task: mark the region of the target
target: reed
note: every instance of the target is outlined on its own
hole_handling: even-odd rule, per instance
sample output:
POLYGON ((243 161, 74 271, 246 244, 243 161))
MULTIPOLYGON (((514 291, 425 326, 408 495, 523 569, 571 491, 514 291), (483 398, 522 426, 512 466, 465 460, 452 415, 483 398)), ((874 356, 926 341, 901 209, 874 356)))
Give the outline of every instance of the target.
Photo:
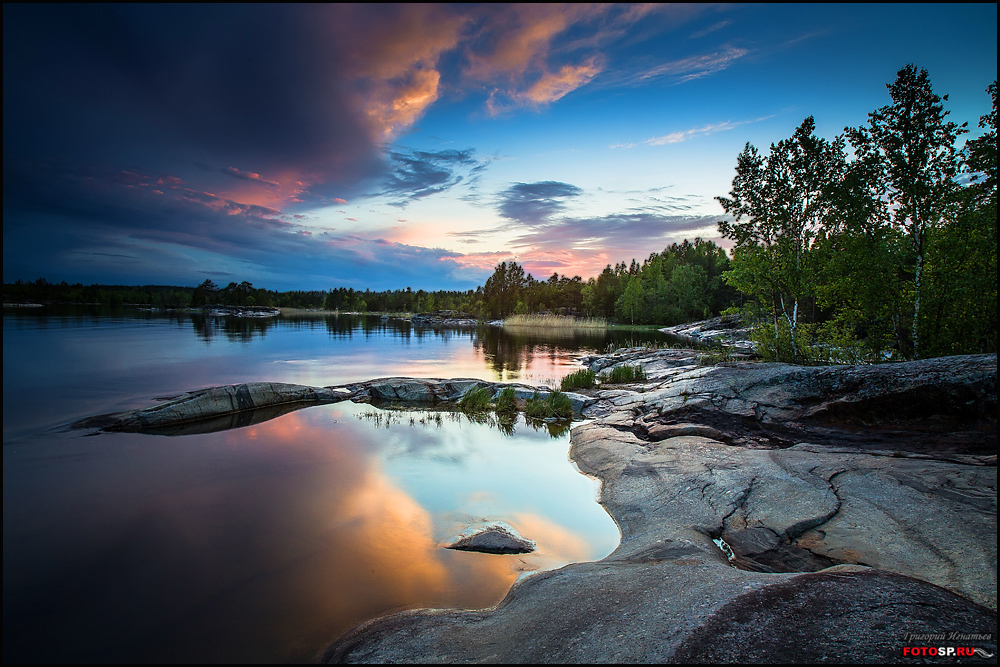
POLYGON ((608 328, 607 321, 602 318, 581 318, 549 314, 515 314, 504 320, 503 327, 508 328, 541 328, 553 330, 574 330, 603 331, 608 328))

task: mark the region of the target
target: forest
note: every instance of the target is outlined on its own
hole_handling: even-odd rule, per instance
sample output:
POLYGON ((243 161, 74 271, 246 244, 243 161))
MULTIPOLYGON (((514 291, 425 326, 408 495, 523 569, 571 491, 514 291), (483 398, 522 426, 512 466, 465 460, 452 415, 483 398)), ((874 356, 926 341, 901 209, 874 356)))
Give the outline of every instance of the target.
POLYGON ((279 292, 234 282, 222 288, 209 279, 195 287, 56 284, 42 280, 4 284, 4 302, 133 304, 172 308, 214 305, 285 307, 357 312, 412 313, 452 309, 486 321, 516 314, 541 313, 604 318, 617 324, 666 326, 737 312, 753 325, 753 336, 764 359, 798 363, 877 362, 964 353, 997 351, 996 81, 987 88, 994 109, 978 121, 985 132, 958 149, 958 139, 969 129, 947 119, 946 98, 934 94, 927 71, 907 64, 887 87, 891 103, 870 113, 867 123, 830 139, 815 136, 815 117, 806 117, 790 138, 772 144, 765 154, 748 143, 738 157, 730 196, 716 197, 728 219, 718 221, 719 235, 733 246, 730 254, 715 242, 698 239, 673 244, 639 262, 620 263, 587 280, 556 274, 540 281, 515 262, 502 262, 480 288, 465 291, 363 290, 335 286, 328 290, 279 292))

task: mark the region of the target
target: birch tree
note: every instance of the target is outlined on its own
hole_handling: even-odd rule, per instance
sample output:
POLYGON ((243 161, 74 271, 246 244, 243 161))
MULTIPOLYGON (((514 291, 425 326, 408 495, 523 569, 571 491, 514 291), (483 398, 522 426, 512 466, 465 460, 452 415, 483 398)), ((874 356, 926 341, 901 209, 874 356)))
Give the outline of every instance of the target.
POLYGON ((749 142, 739 157, 730 197, 716 198, 733 220, 718 222, 721 235, 735 241, 733 267, 726 280, 745 293, 752 294, 771 309, 776 341, 779 337, 779 320, 784 320, 790 332, 792 361, 802 360, 802 352, 799 348, 799 325, 803 301, 812 295, 813 281, 807 255, 832 208, 832 193, 842 179, 846 165, 843 136, 831 142, 814 135, 815 121, 811 115, 797 128, 792 137, 771 145, 768 156, 762 156, 749 142))
POLYGON ((912 358, 919 358, 920 351, 918 327, 921 303, 921 282, 928 230, 940 223, 950 198, 957 187, 955 179, 959 167, 956 139, 967 130, 946 118, 949 113, 942 107, 948 96, 940 97, 933 93, 927 71, 908 64, 897 72, 897 79, 887 86, 892 103, 869 114, 869 124, 864 127, 845 129, 859 157, 879 164, 884 174, 883 197, 890 203, 892 223, 909 238, 915 264, 913 283, 914 297, 912 327, 912 358))

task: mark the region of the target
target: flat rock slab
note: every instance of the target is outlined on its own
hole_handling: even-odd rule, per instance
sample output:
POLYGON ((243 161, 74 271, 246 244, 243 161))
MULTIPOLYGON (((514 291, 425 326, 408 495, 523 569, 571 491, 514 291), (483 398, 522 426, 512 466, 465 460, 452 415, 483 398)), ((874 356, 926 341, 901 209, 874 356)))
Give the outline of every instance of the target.
POLYGON ((491 526, 456 540, 453 544, 447 545, 448 549, 494 554, 518 554, 534 552, 537 544, 520 536, 512 529, 500 526, 491 526))
MULTIPOLYGON (((440 379, 385 378, 344 386, 315 387, 281 383, 259 382, 208 388, 184 393, 147 408, 86 418, 73 424, 74 428, 98 428, 108 431, 122 431, 169 435, 180 435, 213 431, 244 426, 279 416, 287 412, 311 406, 349 400, 357 402, 385 402, 409 405, 431 405, 457 402, 472 388, 486 388, 495 400, 501 390, 509 386, 513 388, 517 398, 522 401, 535 395, 545 399, 551 392, 548 388, 516 384, 493 383, 475 379, 440 379)), ((575 413, 579 415, 596 400, 580 394, 565 392, 575 413)))

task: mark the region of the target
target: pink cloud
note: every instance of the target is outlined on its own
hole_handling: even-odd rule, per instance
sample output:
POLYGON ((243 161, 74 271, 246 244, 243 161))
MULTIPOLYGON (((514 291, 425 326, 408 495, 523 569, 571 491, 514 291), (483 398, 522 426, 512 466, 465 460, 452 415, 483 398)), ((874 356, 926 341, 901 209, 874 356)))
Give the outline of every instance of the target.
POLYGON ((241 179, 255 181, 271 186, 279 186, 278 182, 264 179, 258 173, 240 170, 234 167, 229 167, 224 170, 225 173, 241 179))

